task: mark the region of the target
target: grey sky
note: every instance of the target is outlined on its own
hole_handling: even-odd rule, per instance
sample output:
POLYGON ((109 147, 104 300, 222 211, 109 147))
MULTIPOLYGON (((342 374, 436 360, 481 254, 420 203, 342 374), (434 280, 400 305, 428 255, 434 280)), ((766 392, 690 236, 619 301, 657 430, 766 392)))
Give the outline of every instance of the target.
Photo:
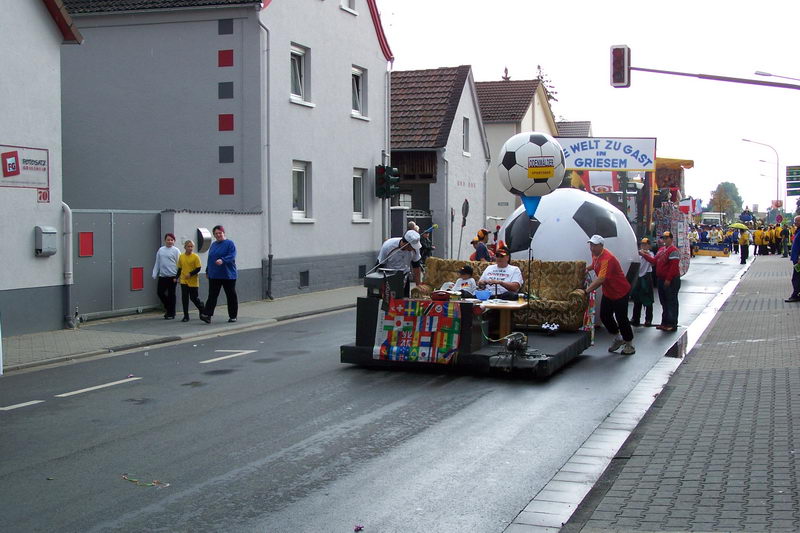
POLYGON ((477 81, 499 80, 505 66, 513 79, 533 79, 540 63, 559 93, 552 109, 557 119, 592 121, 594 136, 657 137, 658 156, 693 159, 696 167, 686 172, 687 193, 707 201, 711 190, 721 181, 734 181, 746 203, 764 206, 776 196, 776 162, 773 150, 741 141, 742 137, 772 145, 780 156, 780 191, 783 196, 785 165, 800 165, 800 91, 709 81, 692 78, 633 72, 631 88, 614 90, 609 83, 609 47, 614 44, 630 45, 633 66, 794 83, 788 80, 754 76, 756 70, 800 78, 799 41, 800 2, 796 0, 765 0, 758 2, 704 0, 646 1, 588 1, 544 2, 532 0, 377 0, 395 60, 395 71, 471 64, 477 81))

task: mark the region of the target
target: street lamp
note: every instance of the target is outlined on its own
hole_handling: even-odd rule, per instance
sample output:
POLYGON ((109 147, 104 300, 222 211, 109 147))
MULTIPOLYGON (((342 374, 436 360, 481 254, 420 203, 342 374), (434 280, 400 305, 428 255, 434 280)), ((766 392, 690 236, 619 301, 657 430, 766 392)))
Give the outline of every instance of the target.
POLYGON ((800 81, 800 78, 797 78, 779 75, 761 71, 756 71, 755 74, 756 75, 768 77, 774 77, 792 80, 799 81, 800 81))
POLYGON ((779 184, 780 180, 779 161, 779 156, 777 150, 772 146, 768 144, 743 138, 742 141, 760 145, 765 146, 773 150, 775 154, 776 158, 776 195, 775 199, 780 200, 779 184))

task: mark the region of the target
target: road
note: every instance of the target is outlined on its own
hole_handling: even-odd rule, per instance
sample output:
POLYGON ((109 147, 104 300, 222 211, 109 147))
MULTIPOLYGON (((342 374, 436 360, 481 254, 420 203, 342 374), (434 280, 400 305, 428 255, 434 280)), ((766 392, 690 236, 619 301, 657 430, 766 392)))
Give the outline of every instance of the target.
MULTIPOLYGON (((338 363, 338 347, 354 338, 355 312, 343 311, 257 330, 8 375, 0 380, 0 407, 21 406, 0 413, 0 531, 252 531, 349 532, 358 524, 367 532, 502 531, 671 345, 675 337, 650 328, 637 328, 636 356, 608 354, 606 334, 577 361, 546 382, 435 373, 371 370, 338 363), (124 473, 143 482, 160 481, 152 487, 122 479, 124 473)), ((736 259, 697 258, 684 282, 681 297, 681 324, 688 324, 740 269, 736 259)))

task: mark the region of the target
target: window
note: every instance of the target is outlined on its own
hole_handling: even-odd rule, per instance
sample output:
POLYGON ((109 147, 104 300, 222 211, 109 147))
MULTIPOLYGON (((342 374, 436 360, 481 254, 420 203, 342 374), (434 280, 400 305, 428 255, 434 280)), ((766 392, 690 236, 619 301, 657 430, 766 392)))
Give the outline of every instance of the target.
POLYGON ((367 70, 353 66, 351 71, 352 101, 352 115, 356 117, 366 117, 368 113, 367 106, 367 70))
POLYGON ((300 161, 293 161, 292 168, 292 218, 308 218, 309 212, 308 191, 309 193, 309 163, 300 161))
POLYGON ((409 193, 399 193, 397 197, 397 201, 396 205, 399 206, 411 208, 412 206, 412 195, 409 193))
POLYGON ((469 118, 465 117, 463 119, 462 148, 466 156, 470 153, 469 145, 469 118))
POLYGON ((364 179, 366 172, 364 169, 353 169, 353 218, 356 219, 364 218, 364 207, 363 203, 364 193, 364 179))
POLYGON ((308 87, 308 63, 309 55, 307 49, 297 46, 292 46, 290 54, 291 74, 291 96, 302 101, 308 101, 310 98, 308 87))
POLYGON ((356 10, 356 0, 341 0, 340 8, 354 15, 358 14, 356 10))

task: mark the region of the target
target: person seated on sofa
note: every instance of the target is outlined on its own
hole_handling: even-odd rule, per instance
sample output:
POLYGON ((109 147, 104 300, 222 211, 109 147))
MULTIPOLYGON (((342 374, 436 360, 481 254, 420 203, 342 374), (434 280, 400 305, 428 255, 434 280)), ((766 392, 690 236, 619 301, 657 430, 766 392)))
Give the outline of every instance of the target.
POLYGON ((474 294, 477 289, 476 283, 473 277, 474 271, 470 265, 465 265, 458 271, 459 277, 455 283, 451 282, 445 282, 441 288, 441 290, 460 292, 462 298, 474 298, 474 294))
POLYGON ((490 265, 485 269, 477 284, 479 289, 487 289, 491 291, 493 298, 507 300, 516 300, 518 297, 518 293, 523 283, 523 279, 521 271, 517 266, 510 265, 510 254, 504 243, 500 241, 497 246, 495 254, 496 258, 496 264, 490 265))

